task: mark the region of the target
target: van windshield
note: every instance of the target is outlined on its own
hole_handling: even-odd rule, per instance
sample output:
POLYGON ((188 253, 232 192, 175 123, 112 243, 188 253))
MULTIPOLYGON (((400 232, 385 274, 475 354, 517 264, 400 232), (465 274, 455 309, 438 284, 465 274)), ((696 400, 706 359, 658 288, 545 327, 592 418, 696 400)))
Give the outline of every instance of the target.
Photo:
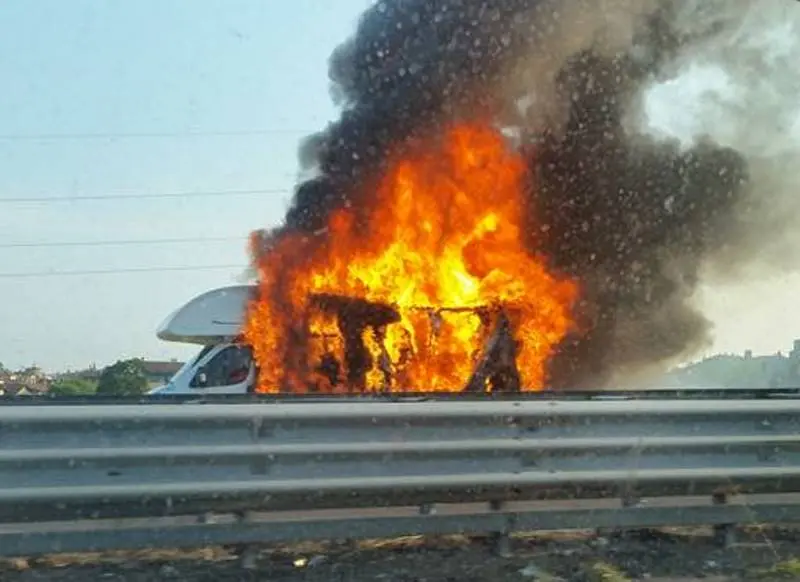
POLYGON ((214 348, 214 344, 204 346, 201 350, 195 357, 190 359, 172 376, 171 381, 180 376, 188 369, 194 366, 203 358, 214 348))

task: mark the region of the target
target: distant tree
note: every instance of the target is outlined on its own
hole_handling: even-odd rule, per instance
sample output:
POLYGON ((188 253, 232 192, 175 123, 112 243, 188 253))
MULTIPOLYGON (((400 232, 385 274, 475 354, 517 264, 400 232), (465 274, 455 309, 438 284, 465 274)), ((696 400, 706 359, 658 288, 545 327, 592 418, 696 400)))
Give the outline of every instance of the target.
POLYGON ((95 394, 97 390, 97 383, 92 381, 79 378, 63 378, 55 381, 51 384, 48 392, 53 395, 58 396, 82 396, 95 394))
POLYGON ((103 370, 99 379, 96 394, 100 396, 139 396, 146 392, 148 385, 141 359, 131 359, 119 361, 103 370))

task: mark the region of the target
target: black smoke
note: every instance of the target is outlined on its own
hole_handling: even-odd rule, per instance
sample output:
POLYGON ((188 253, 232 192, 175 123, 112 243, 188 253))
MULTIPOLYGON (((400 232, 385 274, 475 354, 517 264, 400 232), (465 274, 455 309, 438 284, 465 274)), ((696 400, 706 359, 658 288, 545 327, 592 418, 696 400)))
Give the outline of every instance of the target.
POLYGON ((401 0, 378 2, 362 16, 355 36, 334 51, 329 67, 333 93, 343 109, 341 117, 322 134, 312 138, 307 146, 317 177, 299 185, 286 218, 286 228, 314 232, 324 227, 330 210, 348 204, 358 208, 357 196, 369 191, 369 184, 380 174, 388 154, 402 146, 403 142, 433 129, 443 121, 464 115, 491 114, 496 107, 490 88, 497 83, 510 58, 530 44, 531 0, 476 1, 472 0, 401 0))
POLYGON ((354 36, 334 51, 329 65, 333 94, 342 109, 341 118, 304 145, 304 157, 316 176, 298 186, 283 226, 265 235, 265 240, 298 231, 325 240, 324 226, 331 211, 346 206, 358 211, 384 167, 388 154, 450 120, 480 116, 504 125, 521 124, 531 168, 529 245, 548 257, 555 272, 576 278, 582 286, 582 300, 575 310, 580 329, 563 342, 552 362, 548 382, 555 388, 602 387, 618 374, 669 361, 692 352, 708 340, 709 324, 690 302, 702 268, 717 248, 737 245, 731 224, 747 190, 748 170, 744 157, 707 139, 687 148, 646 138, 627 129, 643 90, 670 69, 695 38, 674 27, 674 16, 682 1, 618 0, 621 14, 628 14, 627 26, 605 22, 596 2, 581 0, 389 0, 376 3, 362 17, 354 36), (529 97, 558 116, 520 115, 516 108, 521 99, 529 97))
POLYGON ((551 365, 551 385, 556 388, 595 387, 608 381, 613 373, 631 372, 690 353, 708 342, 709 324, 691 301, 705 259, 734 235, 732 217, 746 192, 748 175, 745 160, 735 151, 704 140, 685 151, 677 144, 631 139, 624 129, 625 108, 643 72, 627 58, 608 60, 585 54, 577 56, 562 70, 561 94, 572 101, 565 130, 557 136, 549 136, 536 151, 532 169, 539 177, 533 189, 534 213, 544 227, 530 233, 534 244, 543 250, 555 269, 581 280, 584 297, 576 312, 583 329, 564 342, 551 365))

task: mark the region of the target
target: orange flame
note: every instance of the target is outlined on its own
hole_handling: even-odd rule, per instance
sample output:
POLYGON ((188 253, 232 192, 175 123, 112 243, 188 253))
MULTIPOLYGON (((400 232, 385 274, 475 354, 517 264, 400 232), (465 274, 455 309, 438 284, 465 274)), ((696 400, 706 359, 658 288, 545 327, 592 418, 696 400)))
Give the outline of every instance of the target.
MULTIPOLYGON (((544 260, 524 247, 522 227, 526 224, 523 185, 527 166, 521 156, 507 147, 502 135, 487 125, 458 124, 417 153, 396 155, 364 209, 341 208, 331 216, 324 236, 282 235, 271 250, 259 257, 260 299, 252 303, 243 335, 252 345, 260 369, 259 392, 305 391, 315 382, 321 390, 337 390, 333 385, 319 386, 322 377, 313 371, 327 351, 342 361, 344 346, 334 318, 308 308, 311 294, 324 293, 363 299, 393 306, 401 319, 381 329, 364 331, 362 340, 374 361, 366 375, 367 388, 409 391, 460 391, 469 377, 488 332, 479 310, 501 305, 513 312, 513 330, 519 345, 516 358, 524 390, 542 390, 546 364, 556 346, 572 326, 570 311, 579 291, 575 282, 559 279, 547 271, 544 260)), ((327 375, 344 379, 346 370, 327 375)))

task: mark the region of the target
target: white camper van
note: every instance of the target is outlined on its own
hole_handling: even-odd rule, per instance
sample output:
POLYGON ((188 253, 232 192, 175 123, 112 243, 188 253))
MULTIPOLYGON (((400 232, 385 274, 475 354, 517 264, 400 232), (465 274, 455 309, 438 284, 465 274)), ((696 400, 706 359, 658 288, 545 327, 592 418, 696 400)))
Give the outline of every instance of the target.
POLYGON ((156 395, 175 395, 244 394, 252 392, 258 376, 251 347, 239 341, 247 305, 257 288, 251 285, 240 285, 212 290, 193 299, 170 315, 158 329, 157 336, 164 341, 196 344, 202 347, 196 356, 188 360, 166 385, 154 389, 149 393, 156 395))

